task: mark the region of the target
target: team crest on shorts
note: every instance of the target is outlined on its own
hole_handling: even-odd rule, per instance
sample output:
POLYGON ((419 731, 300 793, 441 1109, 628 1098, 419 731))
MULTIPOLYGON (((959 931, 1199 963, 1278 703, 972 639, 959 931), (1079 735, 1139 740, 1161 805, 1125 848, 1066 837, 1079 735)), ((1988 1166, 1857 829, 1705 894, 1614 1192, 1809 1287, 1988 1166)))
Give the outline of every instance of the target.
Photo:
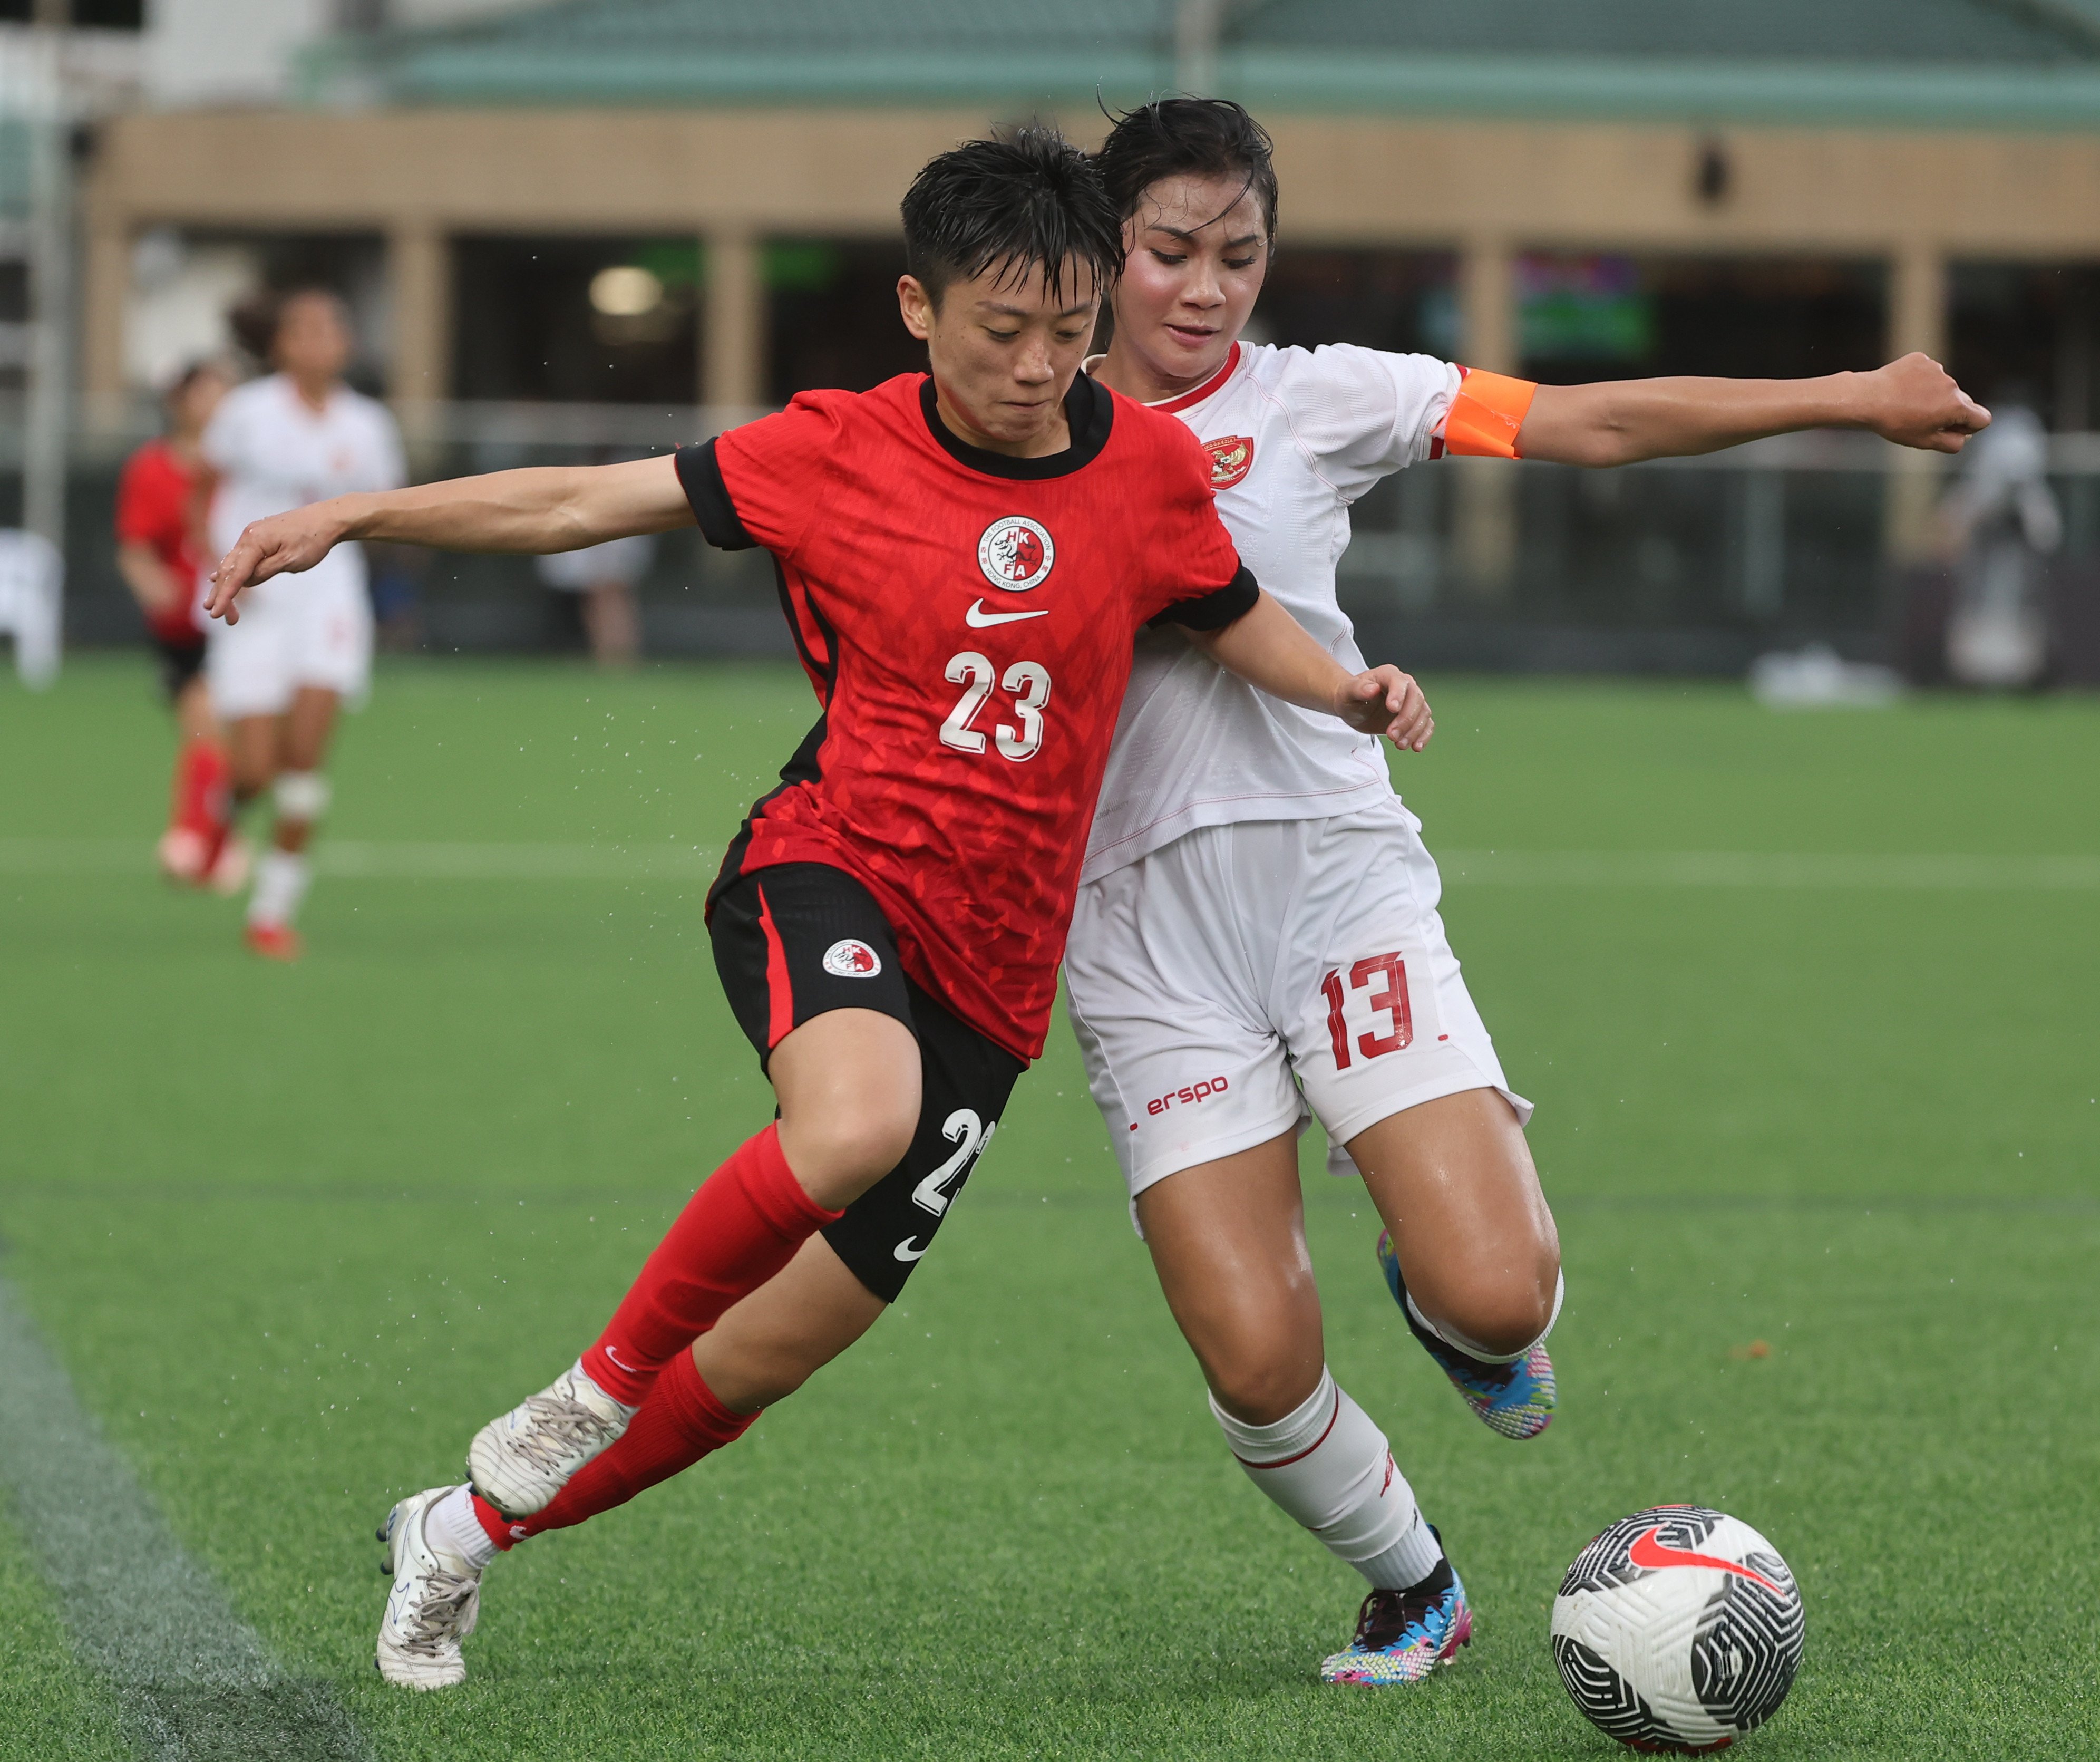
POLYGON ((863 942, 851 938, 836 942, 826 951, 822 963, 826 971, 839 977, 864 978, 876 976, 881 970, 881 962, 876 952, 863 942))
POLYGON ((1210 459, 1210 484, 1214 492, 1237 485, 1246 477, 1251 466, 1255 444, 1251 437, 1229 435, 1219 437, 1204 443, 1204 449, 1210 459))
POLYGON ((1054 565, 1055 547, 1050 534, 1042 524, 1022 516, 1004 516, 995 521, 982 532, 977 549, 977 559, 985 578, 994 586, 1009 592, 1024 592, 1041 585, 1054 565))

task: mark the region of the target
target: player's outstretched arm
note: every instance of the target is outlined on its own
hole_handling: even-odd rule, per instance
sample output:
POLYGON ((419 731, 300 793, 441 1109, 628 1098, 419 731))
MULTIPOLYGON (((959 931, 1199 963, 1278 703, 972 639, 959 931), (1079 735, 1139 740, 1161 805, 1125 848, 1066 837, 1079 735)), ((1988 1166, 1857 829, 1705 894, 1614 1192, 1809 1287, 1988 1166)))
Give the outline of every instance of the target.
POLYGON ((1673 378, 1537 388, 1517 435, 1516 451, 1524 458, 1598 467, 1703 453, 1769 435, 1818 427, 1860 428, 1912 448, 1952 453, 1991 422, 1989 413, 1967 396, 1939 362, 1915 352, 1875 370, 1793 381, 1673 378))
POLYGON ((666 531, 695 520, 671 456, 602 466, 514 470, 385 492, 349 494, 250 523, 213 573, 205 609, 231 623, 238 621, 236 597, 243 589, 278 575, 310 569, 340 541, 368 539, 460 550, 543 554, 573 550, 620 537, 666 531))
POLYGON ((1388 665, 1356 673, 1343 667, 1265 590, 1251 610, 1233 623, 1215 630, 1188 629, 1188 638, 1229 670, 1271 695, 1310 709, 1332 713, 1364 731, 1385 736, 1402 749, 1419 752, 1433 733, 1433 719, 1420 688, 1412 677, 1388 665))

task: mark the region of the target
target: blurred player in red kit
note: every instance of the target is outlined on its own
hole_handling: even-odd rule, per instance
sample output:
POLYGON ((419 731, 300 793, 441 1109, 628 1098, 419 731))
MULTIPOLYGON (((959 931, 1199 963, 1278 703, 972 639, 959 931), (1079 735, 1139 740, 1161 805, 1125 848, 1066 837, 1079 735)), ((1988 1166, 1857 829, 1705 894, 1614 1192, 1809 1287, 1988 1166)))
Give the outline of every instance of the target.
POLYGON ((126 463, 118 483, 115 519, 117 567, 144 616, 179 735, 168 826, 157 846, 161 867, 172 880, 238 886, 240 879, 225 851, 229 766, 225 746, 202 675, 206 638, 198 617, 201 566, 193 519, 201 435, 232 382, 227 369, 205 360, 186 369, 165 392, 167 432, 141 446, 126 463))
POLYGON ((598 1340, 549 1387, 481 1429, 468 1452, 472 1483, 404 1499, 383 1528, 394 1582, 376 1653, 388 1680, 429 1689, 461 1681, 483 1569, 498 1549, 617 1504, 739 1437, 761 1409, 873 1325, 926 1252, 1047 1031, 1086 835, 1139 630, 1172 622, 1224 665, 1285 700, 1418 749, 1431 729, 1419 690, 1396 670, 1344 669, 1257 588, 1215 514, 1204 455, 1181 424, 1123 399, 1079 372, 1102 296, 1122 265, 1122 222, 1083 156, 1047 130, 1027 130, 937 157, 905 197, 901 312, 931 364, 860 395, 820 391, 708 444, 633 465, 516 472, 325 503, 252 525, 218 569, 208 610, 232 617, 245 585, 312 564, 347 537, 542 553, 695 522, 716 546, 770 551, 793 634, 823 713, 731 846, 709 899, 709 925, 725 991, 775 1089, 779 1114, 708 1178, 655 1252, 598 1340))

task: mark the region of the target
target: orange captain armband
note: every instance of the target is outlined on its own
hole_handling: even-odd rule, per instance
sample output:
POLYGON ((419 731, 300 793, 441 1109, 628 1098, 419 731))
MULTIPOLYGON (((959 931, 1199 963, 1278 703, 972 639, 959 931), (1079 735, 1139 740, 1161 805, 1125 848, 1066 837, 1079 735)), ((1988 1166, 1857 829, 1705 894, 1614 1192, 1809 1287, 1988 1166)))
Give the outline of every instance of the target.
POLYGON ((1518 458, 1517 437, 1537 390, 1537 383, 1484 371, 1462 368, 1462 383, 1448 412, 1444 426, 1443 450, 1449 455, 1518 458))

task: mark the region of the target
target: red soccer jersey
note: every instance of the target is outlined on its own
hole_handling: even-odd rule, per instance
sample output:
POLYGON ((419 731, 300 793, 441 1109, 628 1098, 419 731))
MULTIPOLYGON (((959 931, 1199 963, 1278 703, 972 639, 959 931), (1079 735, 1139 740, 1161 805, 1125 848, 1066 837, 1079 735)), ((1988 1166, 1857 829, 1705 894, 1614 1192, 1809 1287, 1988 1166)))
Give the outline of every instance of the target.
POLYGON ((706 537, 723 549, 761 545, 774 555, 783 605, 824 713, 772 793, 756 806, 724 864, 724 877, 785 862, 818 862, 845 870, 871 890, 892 925, 907 972, 961 1018, 1015 1055, 1034 1059, 1043 1044, 1090 821, 1140 627, 1162 615, 1198 629, 1222 626, 1251 608, 1256 592, 1212 506, 1207 459, 1185 426, 1079 376, 1065 403, 1073 446, 1050 457, 1018 460, 967 446, 938 420, 930 378, 906 374, 865 393, 805 392, 786 410, 678 453, 678 472, 706 537))
POLYGON ((149 625, 162 638, 182 645, 198 645, 205 640, 194 616, 200 567, 191 543, 189 510, 195 472, 164 440, 156 439, 140 447, 127 461, 120 477, 116 504, 116 531, 118 541, 146 544, 183 586, 183 595, 171 609, 148 617, 149 625))

